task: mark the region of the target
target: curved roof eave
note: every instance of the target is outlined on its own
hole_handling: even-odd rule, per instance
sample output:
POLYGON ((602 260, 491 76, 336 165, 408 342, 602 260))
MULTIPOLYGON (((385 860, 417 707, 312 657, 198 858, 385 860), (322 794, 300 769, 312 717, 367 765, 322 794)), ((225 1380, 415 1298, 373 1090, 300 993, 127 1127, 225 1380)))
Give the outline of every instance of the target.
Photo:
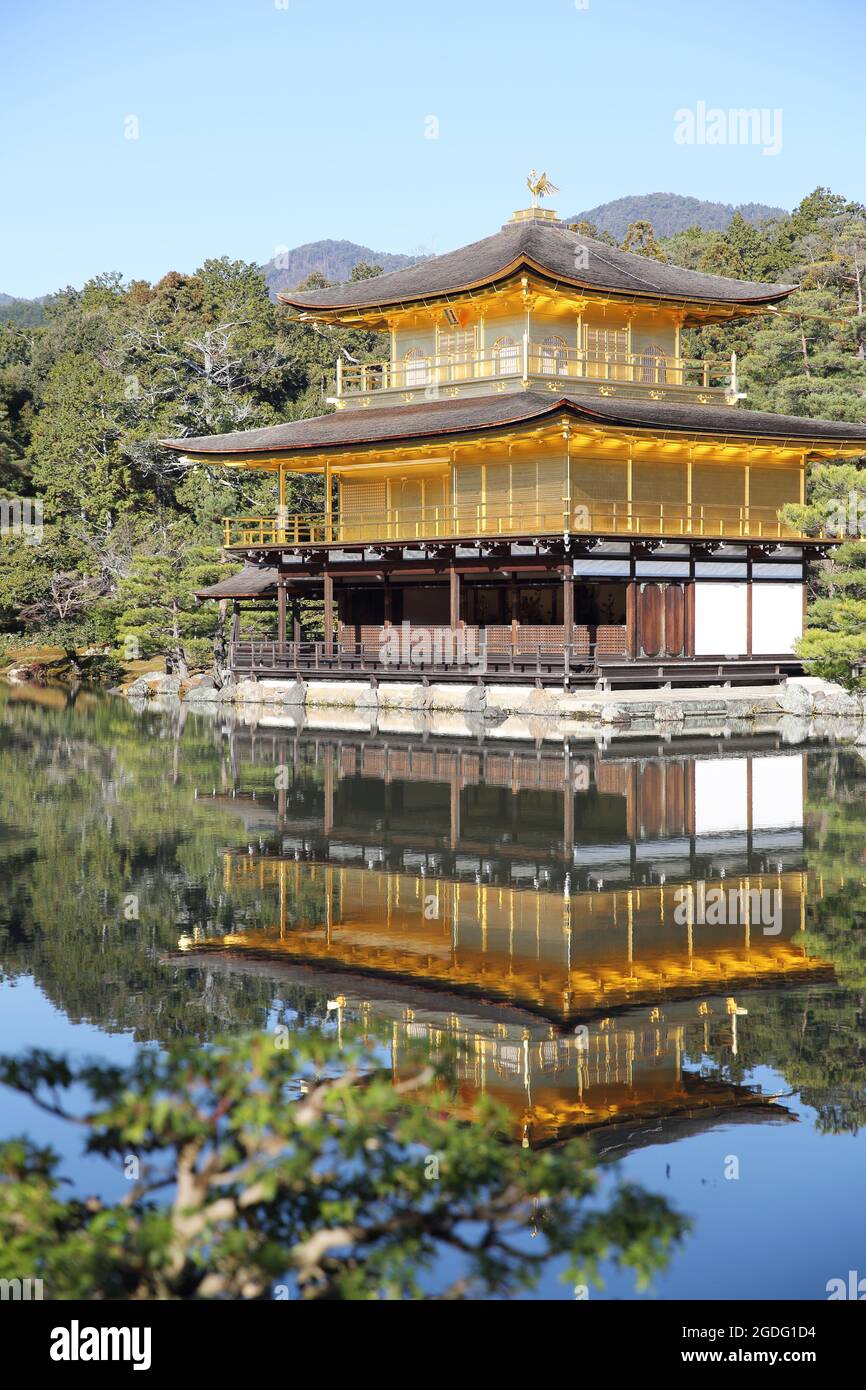
POLYGON ((301 297, 291 291, 279 291, 277 301, 302 312, 329 314, 353 310, 359 313, 384 313, 396 307, 431 304, 495 285, 524 271, 529 271, 548 281, 552 285, 563 285, 588 294, 606 293, 616 298, 638 298, 656 301, 661 300, 732 308, 775 303, 796 291, 797 285, 781 285, 773 287, 769 293, 736 299, 710 296, 704 294, 668 291, 661 288, 646 289, 609 286, 583 279, 568 277, 552 270, 523 252, 500 268, 474 280, 458 283, 450 288, 400 296, 367 303, 314 301, 302 297, 315 291, 302 292, 301 297))
MULTIPOLYGON (((515 399, 498 398, 495 413, 486 418, 479 407, 489 398, 475 397, 463 403, 465 418, 459 418, 459 406, 429 410, 423 407, 387 408, 380 423, 400 426, 378 434, 368 412, 351 412, 353 420, 340 413, 314 419, 341 422, 336 438, 310 436, 307 440, 272 436, 244 449, 242 435, 159 441, 166 447, 205 462, 254 463, 277 457, 322 455, 369 447, 397 447, 401 444, 442 443, 452 437, 486 434, 545 422, 564 412, 577 422, 603 430, 681 438, 712 438, 760 448, 772 445, 806 451, 814 447, 857 455, 866 452, 866 426, 849 425, 852 434, 821 433, 821 426, 846 422, 812 421, 804 417, 772 416, 765 412, 736 411, 723 406, 724 415, 740 416, 719 424, 719 413, 707 407, 659 407, 654 403, 649 412, 644 402, 618 402, 607 409, 567 396, 538 398, 528 391, 515 399), (800 430, 789 432, 784 427, 795 420, 803 422, 800 430), (218 448, 219 440, 231 440, 229 447, 218 448), (816 430, 808 434, 805 427, 814 423, 816 430), (211 446, 197 450, 196 444, 211 446)), ((309 426, 313 421, 293 422, 309 426)))

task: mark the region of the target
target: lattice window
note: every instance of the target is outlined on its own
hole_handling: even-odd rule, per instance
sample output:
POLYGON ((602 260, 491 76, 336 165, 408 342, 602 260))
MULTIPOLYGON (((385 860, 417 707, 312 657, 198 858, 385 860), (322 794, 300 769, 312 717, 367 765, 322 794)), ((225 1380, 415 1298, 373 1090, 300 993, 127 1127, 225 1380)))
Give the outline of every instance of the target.
POLYGON ((798 503, 800 499, 800 470, 795 467, 754 467, 750 468, 750 481, 749 485, 750 505, 754 508, 765 508, 778 509, 789 503, 798 503))
POLYGON ((644 503, 661 503, 666 505, 685 504, 687 497, 687 469, 684 463, 663 463, 652 460, 635 460, 633 464, 633 494, 635 502, 644 503))
POLYGON ((585 329, 585 348, 589 358, 604 361, 609 356, 614 360, 625 357, 628 351, 628 330, 624 328, 604 328, 592 327, 587 325, 585 329))
POLYGON ((430 379, 430 365, 429 360, 420 348, 412 347, 405 353, 404 362, 405 383, 407 387, 413 387, 426 386, 430 379))
POLYGON ((484 465, 461 465, 454 469, 454 495, 457 514, 463 528, 470 525, 475 517, 483 531, 505 531, 523 526, 559 530, 564 525, 565 463, 561 460, 494 462, 484 465))
POLYGON ((558 336, 552 335, 545 338, 541 346, 540 357, 540 369, 542 374, 557 375, 564 375, 567 369, 568 348, 566 342, 558 336))
POLYGON ((705 462, 695 462, 692 471, 692 501, 694 506, 742 508, 745 498, 745 468, 741 465, 729 465, 705 462))
POLYGON ((384 481, 366 481, 343 479, 340 484, 340 517, 343 539, 357 539, 374 536, 376 529, 384 530, 387 501, 386 485, 384 481))
POLYGON ((440 333, 438 341, 438 349, 440 358, 452 364, 466 364, 472 361, 476 348, 476 333, 474 329, 440 333))
POLYGON ((506 335, 496 339, 493 346, 493 355, 494 373, 498 375, 510 375, 518 372, 520 364, 520 355, 518 343, 513 337, 506 335))
POLYGON ((651 345, 641 349, 640 360, 640 380, 647 384, 662 384, 666 383, 667 361, 664 349, 657 345, 651 345))

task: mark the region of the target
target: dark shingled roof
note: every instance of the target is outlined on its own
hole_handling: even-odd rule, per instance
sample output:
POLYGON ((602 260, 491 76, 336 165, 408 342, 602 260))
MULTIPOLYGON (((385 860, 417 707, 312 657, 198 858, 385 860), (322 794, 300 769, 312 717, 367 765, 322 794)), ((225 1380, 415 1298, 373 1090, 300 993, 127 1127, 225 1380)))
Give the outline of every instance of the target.
POLYGON ((819 420, 730 407, 621 398, 573 398, 528 390, 373 409, 351 409, 245 432, 162 441, 166 447, 187 454, 251 456, 316 451, 403 440, 435 438, 538 421, 565 410, 579 423, 736 437, 839 441, 866 444, 866 424, 819 420))
POLYGON ((554 223, 527 221, 506 224, 501 231, 465 247, 380 276, 323 289, 281 292, 277 299, 300 310, 311 311, 377 307, 451 294, 498 280, 525 267, 542 271, 547 277, 582 288, 628 294, 724 304, 756 304, 775 301, 792 292, 793 286, 741 281, 676 267, 615 248, 554 223), (576 253, 585 246, 589 261, 585 266, 576 253))
MULTIPOLYGON (((198 599, 222 599, 265 598, 276 597, 278 574, 277 568, 247 564, 244 569, 213 585, 195 592, 198 599)), ((322 587, 320 582, 303 577, 292 576, 289 588, 295 591, 308 587, 314 592, 322 587)))
POLYGON ((217 583, 197 591, 196 597, 200 599, 255 598, 268 596, 272 592, 275 596, 278 577, 278 572, 276 568, 247 565, 244 569, 217 583))

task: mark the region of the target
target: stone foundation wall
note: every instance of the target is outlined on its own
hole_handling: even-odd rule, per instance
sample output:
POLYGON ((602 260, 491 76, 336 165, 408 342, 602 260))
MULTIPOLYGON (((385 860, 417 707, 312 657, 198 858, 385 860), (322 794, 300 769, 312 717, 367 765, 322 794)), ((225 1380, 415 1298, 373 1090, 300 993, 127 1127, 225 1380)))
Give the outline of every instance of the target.
POLYGON ((866 698, 819 679, 799 677, 777 686, 748 688, 712 687, 673 691, 574 692, 523 685, 486 685, 448 683, 382 682, 376 687, 361 681, 246 680, 230 682, 217 689, 209 677, 183 688, 177 678, 154 674, 139 678, 123 692, 134 701, 167 696, 180 699, 189 708, 235 707, 242 710, 317 712, 316 723, 328 718, 328 710, 339 723, 354 712, 367 716, 382 713, 459 714, 493 727, 515 716, 605 728, 654 726, 669 729, 695 719, 753 721, 782 716, 840 719, 860 729, 866 719, 866 698))

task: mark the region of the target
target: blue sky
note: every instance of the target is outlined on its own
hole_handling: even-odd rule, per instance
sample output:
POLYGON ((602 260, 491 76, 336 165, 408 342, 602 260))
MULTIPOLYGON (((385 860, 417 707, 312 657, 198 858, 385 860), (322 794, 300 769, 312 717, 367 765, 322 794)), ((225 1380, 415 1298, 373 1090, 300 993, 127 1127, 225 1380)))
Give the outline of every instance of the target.
POLYGON ((279 248, 332 236, 392 251, 442 251, 490 233, 527 200, 524 179, 530 167, 546 168, 562 191, 552 203, 564 215, 625 194, 666 190, 729 202, 756 201, 790 207, 819 182, 860 200, 866 196, 862 134, 862 59, 866 20, 862 0, 651 0, 504 0, 137 0, 4 0, 0 22, 0 183, 6 196, 0 227, 0 292, 34 296, 109 269, 154 280, 170 269, 189 271, 213 254, 265 261, 279 248), (674 113, 703 101, 709 107, 782 109, 782 153, 766 156, 759 146, 676 144, 674 113), (124 138, 129 116, 138 120, 138 139, 124 138))

